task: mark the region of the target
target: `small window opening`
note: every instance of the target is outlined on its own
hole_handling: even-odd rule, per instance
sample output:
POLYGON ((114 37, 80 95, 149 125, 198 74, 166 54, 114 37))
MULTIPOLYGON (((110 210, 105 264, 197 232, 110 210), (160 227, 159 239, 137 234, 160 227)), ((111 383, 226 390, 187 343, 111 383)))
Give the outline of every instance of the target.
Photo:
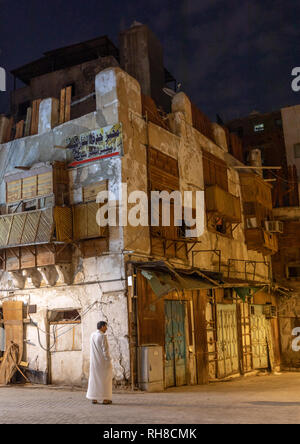
POLYGON ((75 310, 59 310, 51 311, 49 318, 49 322, 52 323, 70 323, 74 322, 80 323, 81 321, 81 317, 79 312, 76 308, 75 310))
POLYGON ((264 123, 259 124, 255 125, 254 126, 254 132, 257 132, 264 131, 264 123))

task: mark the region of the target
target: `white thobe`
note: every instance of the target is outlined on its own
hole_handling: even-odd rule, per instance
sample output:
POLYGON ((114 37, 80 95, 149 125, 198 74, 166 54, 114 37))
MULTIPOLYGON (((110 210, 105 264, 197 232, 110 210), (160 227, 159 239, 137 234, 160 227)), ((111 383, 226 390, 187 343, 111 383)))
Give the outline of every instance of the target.
POLYGON ((89 399, 103 401, 104 399, 111 400, 112 398, 112 366, 108 343, 107 336, 98 330, 91 334, 90 341, 90 370, 87 394, 86 397, 89 399))

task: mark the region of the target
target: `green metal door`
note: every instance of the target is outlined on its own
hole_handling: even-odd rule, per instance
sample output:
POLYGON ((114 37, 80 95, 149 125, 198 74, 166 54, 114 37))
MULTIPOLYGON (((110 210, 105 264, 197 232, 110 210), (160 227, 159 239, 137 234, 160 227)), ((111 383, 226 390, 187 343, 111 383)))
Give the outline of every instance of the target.
POLYGON ((166 356, 165 363, 165 387, 186 385, 186 351, 185 328, 185 302, 181 301, 165 300, 165 352, 166 356))
POLYGON ((263 312, 263 305, 251 305, 251 337, 252 345, 253 367, 255 369, 268 368, 268 357, 267 334, 267 321, 263 312))

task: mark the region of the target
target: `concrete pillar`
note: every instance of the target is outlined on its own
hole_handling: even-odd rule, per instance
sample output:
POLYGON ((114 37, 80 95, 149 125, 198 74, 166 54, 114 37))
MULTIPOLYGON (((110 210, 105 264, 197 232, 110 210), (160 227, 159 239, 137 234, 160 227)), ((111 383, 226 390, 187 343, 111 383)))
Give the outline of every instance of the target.
MULTIPOLYGON (((251 166, 256 167, 254 166, 261 167, 262 165, 262 163, 261 150, 257 148, 255 149, 253 149, 250 151, 249 162, 251 166)), ((263 173, 262 169, 259 169, 255 171, 259 174, 262 178, 263 175, 263 173)))
POLYGON ((142 114, 141 95, 140 86, 137 80, 136 80, 120 68, 115 67, 106 69, 97 74, 95 80, 96 104, 96 110, 101 112, 107 126, 113 124, 120 122, 126 122, 128 119, 129 110, 141 115, 142 114))
POLYGON ((5 143, 6 132, 8 127, 9 121, 9 119, 3 115, 0 115, 0 144, 5 143))
POLYGON ((192 127, 192 112, 191 103, 188 97, 185 93, 181 92, 179 92, 173 97, 172 102, 172 113, 180 112, 182 113, 187 124, 191 125, 192 127))
POLYGON ((59 100, 55 98, 48 98, 41 101, 39 108, 39 114, 38 133, 41 134, 50 131, 53 127, 57 125, 59 120, 59 100))
POLYGON ((224 151, 228 152, 228 148, 225 130, 219 125, 216 123, 212 123, 212 128, 215 140, 217 145, 221 147, 224 151))

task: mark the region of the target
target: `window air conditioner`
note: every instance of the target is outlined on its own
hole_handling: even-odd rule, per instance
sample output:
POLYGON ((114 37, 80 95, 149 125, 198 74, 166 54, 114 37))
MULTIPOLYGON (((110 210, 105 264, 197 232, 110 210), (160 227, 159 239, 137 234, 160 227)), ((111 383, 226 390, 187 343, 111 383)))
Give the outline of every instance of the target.
POLYGON ((283 222, 281 221, 265 221, 265 227, 267 231, 272 232, 283 233, 283 222))

